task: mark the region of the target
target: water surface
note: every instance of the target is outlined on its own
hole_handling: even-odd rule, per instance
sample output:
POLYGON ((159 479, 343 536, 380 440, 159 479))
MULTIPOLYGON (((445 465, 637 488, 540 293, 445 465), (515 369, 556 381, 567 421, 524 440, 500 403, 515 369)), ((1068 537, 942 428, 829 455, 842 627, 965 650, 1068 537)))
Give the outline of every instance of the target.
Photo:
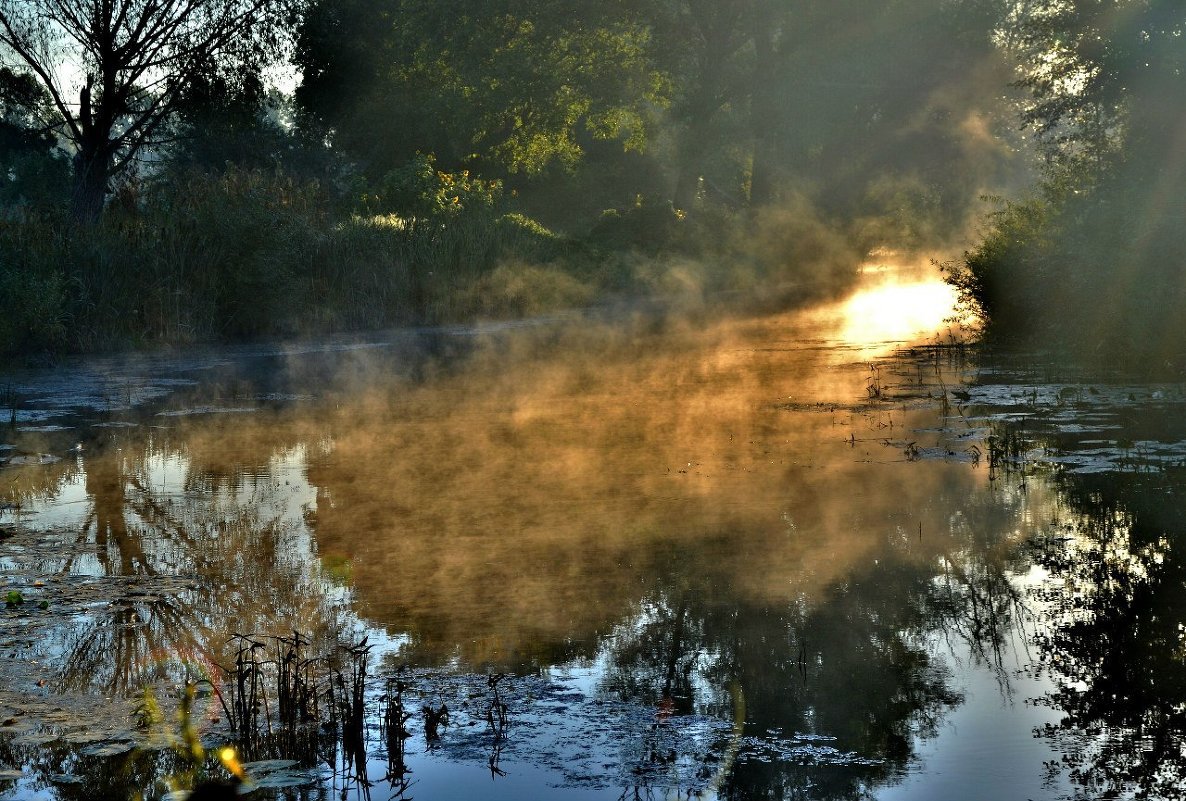
MULTIPOLYGON (((248 766, 258 797, 553 798, 771 798, 848 799, 1177 797, 1185 723, 1186 585, 1175 549, 1185 441, 1182 386, 1084 375, 953 347, 945 322, 951 296, 936 278, 871 267, 856 294, 816 308, 743 319, 562 319, 454 330, 404 331, 371 339, 98 362, 8 377, 0 469, 0 579, 24 601, 0 610, 0 796, 15 797, 161 796, 182 769, 164 734, 135 728, 135 697, 148 685, 165 706, 185 680, 226 681, 235 632, 265 638, 298 630, 330 654, 335 643, 371 644, 363 759, 330 742, 248 766), (380 724, 396 676, 412 713, 400 756, 380 724), (420 707, 444 704, 451 718, 431 743, 420 707), (507 720, 492 720, 493 675, 507 720)), ((216 697, 204 688, 192 715, 208 747, 235 740, 216 697)))

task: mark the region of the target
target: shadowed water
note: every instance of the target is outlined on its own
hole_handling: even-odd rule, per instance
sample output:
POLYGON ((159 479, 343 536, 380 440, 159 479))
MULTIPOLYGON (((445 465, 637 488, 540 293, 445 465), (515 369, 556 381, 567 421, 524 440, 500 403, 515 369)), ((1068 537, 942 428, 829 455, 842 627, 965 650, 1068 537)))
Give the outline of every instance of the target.
MULTIPOLYGON (((0 451, 0 579, 22 599, 0 611, 0 797, 162 796, 186 768, 166 736, 175 723, 136 727, 135 697, 147 685, 167 708, 182 682, 207 679, 225 695, 236 632, 266 639, 298 629, 323 653, 368 638, 365 740, 352 748, 324 728, 299 754, 271 745, 246 767, 257 797, 554 798, 1097 798, 1119 793, 1174 798, 1182 766, 1186 600, 1175 548, 1183 446, 1181 386, 1074 374, 952 347, 944 323, 951 297, 937 280, 870 268, 858 293, 818 308, 740 320, 650 315, 399 333, 374 339, 98 363, 6 377, 0 451), (405 738, 380 725, 399 681, 408 712, 405 738), (421 707, 450 709, 435 739, 421 707)), ((236 741, 218 694, 202 683, 192 719, 208 746, 236 741)))

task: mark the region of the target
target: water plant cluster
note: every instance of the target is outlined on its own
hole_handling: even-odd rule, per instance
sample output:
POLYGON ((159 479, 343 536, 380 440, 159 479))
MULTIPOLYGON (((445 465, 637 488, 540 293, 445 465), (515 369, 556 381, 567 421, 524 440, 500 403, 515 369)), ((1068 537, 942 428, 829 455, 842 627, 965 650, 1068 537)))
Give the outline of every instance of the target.
MULTIPOLYGON (((147 689, 140 710, 140 726, 148 732, 163 731, 166 742, 184 767, 163 778, 170 790, 201 798, 222 788, 299 785, 315 781, 314 773, 327 766, 365 794, 374 783, 368 776, 368 731, 376 725, 388 762, 383 780, 399 798, 413 782, 406 759, 408 742, 418 719, 426 746, 432 749, 452 722, 445 700, 429 698, 402 670, 381 679, 382 694, 373 693, 378 677, 370 673, 373 646, 365 636, 355 644, 342 644, 318 651, 309 637, 295 630, 290 635, 258 636, 236 634, 230 642, 234 662, 226 667, 223 679, 204 681, 225 716, 228 732, 225 744, 208 754, 197 728, 195 704, 199 686, 191 682, 182 689, 175 726, 168 725, 153 692, 147 689), (418 692, 424 697, 418 707, 411 697, 418 692)), ((494 744, 487 764, 493 776, 504 775, 498 763, 510 724, 509 708, 499 691, 504 674, 491 674, 486 680, 488 696, 475 715, 484 721, 494 744)))

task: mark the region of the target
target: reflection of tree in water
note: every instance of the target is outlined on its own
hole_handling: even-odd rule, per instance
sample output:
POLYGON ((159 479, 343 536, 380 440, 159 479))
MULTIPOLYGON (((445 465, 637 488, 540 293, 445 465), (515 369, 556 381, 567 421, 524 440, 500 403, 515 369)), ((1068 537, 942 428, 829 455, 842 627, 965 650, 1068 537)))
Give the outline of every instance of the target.
POLYGON ((933 656, 927 641, 935 632, 966 641, 1005 680, 1000 658, 1002 640, 1017 623, 1020 599, 1009 574, 1014 566, 1006 551, 971 548, 948 553, 938 561, 944 572, 937 576, 933 565, 911 560, 906 553, 873 573, 849 576, 815 599, 798 598, 779 604, 740 600, 723 584, 671 586, 651 596, 608 642, 612 665, 602 689, 626 698, 638 699, 674 713, 698 712, 720 716, 744 715, 746 734, 792 738, 819 735, 838 750, 864 758, 817 765, 810 760, 740 760, 720 790, 724 798, 790 798, 841 799, 865 797, 870 786, 894 782, 914 758, 913 739, 934 736, 944 711, 963 700, 950 686, 951 676, 944 661, 933 656))
POLYGON ((71 459, 65 459, 46 465, 24 466, 5 466, 0 472, 0 522, 8 523, 20 519, 22 509, 32 501, 55 497, 67 483, 75 478, 79 471, 78 461, 71 459))
POLYGON ((1056 620, 1048 636, 1038 638, 1041 659, 1059 687, 1044 701, 1066 715, 1042 731, 1064 749, 1064 765, 1083 798, 1128 797, 1180 797, 1186 778, 1186 564, 1176 539, 1183 533, 1179 507, 1173 499, 1181 493, 1183 472, 1177 469, 1163 473, 1115 473, 1059 477, 1067 504, 1078 514, 1073 541, 1057 531, 1037 549, 1037 558, 1062 584, 1050 594, 1056 620))
POLYGON ((281 437, 264 442, 256 430, 248 448, 211 447, 213 440, 182 439, 179 444, 125 442, 123 448, 88 455, 84 464, 85 490, 90 503, 89 516, 62 547, 62 556, 49 556, 35 567, 40 573, 98 574, 110 589, 110 603, 91 610, 78 622, 63 621, 50 636, 64 652, 62 678, 64 689, 127 693, 153 681, 216 671, 230 633, 323 629, 332 624, 333 613, 315 570, 311 572, 305 532, 282 514, 281 483, 273 479, 271 462, 291 449, 281 437), (168 483, 153 479, 153 468, 165 464, 179 473, 168 483))
MULTIPOLYGON (((8 737, 0 737, 0 765, 23 765, 26 776, 50 777, 68 775, 85 778, 85 782, 39 781, 41 788, 52 787, 53 797, 62 801, 102 799, 120 799, 134 797, 130 788, 152 788, 159 776, 177 774, 185 768, 184 760, 170 749, 158 749, 130 752, 120 757, 82 753, 78 748, 61 743, 17 745, 8 737)), ((0 782, 0 793, 9 792, 13 789, 9 782, 0 782)))

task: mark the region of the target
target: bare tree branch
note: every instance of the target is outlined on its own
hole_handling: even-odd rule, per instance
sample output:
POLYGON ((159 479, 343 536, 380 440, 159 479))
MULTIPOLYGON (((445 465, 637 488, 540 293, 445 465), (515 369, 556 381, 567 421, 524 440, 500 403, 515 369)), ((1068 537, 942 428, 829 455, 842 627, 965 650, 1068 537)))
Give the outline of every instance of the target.
POLYGON ((192 83, 204 73, 242 62, 242 68, 258 68, 279 54, 284 35, 284 14, 289 4, 301 0, 0 0, 0 44, 7 46, 25 68, 47 89, 57 119, 45 119, 46 126, 61 132, 75 152, 76 214, 93 217, 101 207, 110 181, 137 160, 140 152, 155 145, 192 83))

